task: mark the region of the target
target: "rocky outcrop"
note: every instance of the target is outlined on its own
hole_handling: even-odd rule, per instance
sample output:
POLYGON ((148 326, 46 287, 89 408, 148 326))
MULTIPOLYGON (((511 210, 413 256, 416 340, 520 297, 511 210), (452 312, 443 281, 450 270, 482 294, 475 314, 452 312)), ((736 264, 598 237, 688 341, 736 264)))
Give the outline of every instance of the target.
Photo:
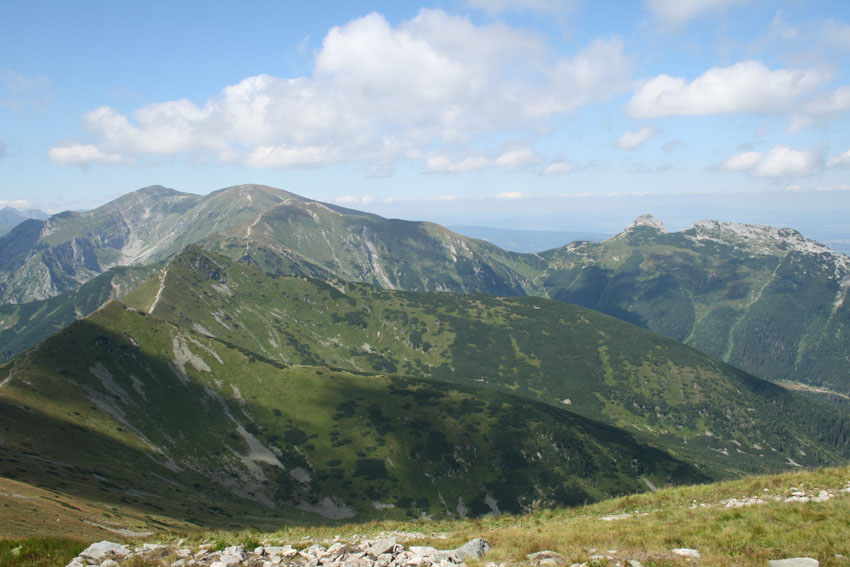
POLYGON ((313 567, 323 566, 342 567, 453 567, 464 565, 466 560, 482 558, 490 549, 489 544, 479 537, 455 549, 449 550, 440 550, 430 547, 412 546, 407 549, 391 536, 351 543, 336 542, 327 547, 320 544, 315 544, 300 550, 290 545, 277 546, 265 545, 249 550, 240 545, 232 546, 219 550, 211 550, 209 544, 196 549, 187 547, 146 544, 133 550, 116 543, 104 541, 93 544, 67 565, 67 567, 118 567, 143 561, 145 565, 160 565, 170 567, 261 567, 288 566, 313 567))

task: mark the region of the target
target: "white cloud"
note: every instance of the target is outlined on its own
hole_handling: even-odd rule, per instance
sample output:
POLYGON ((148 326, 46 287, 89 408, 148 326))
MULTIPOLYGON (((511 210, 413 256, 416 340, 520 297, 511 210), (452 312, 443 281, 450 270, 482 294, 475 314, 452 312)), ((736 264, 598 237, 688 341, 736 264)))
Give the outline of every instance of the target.
POLYGON ((513 200, 521 199, 525 196, 520 192, 504 192, 496 195, 496 199, 513 200))
POLYGON ((816 124, 839 116, 850 111, 850 86, 842 86, 830 92, 812 99, 802 106, 801 111, 792 115, 789 130, 794 133, 816 124))
MULTIPOLYGON (((110 107, 97 108, 83 115, 83 126, 94 138, 95 153, 78 151, 72 163, 103 163, 104 156, 120 156, 127 163, 159 156, 188 156, 256 167, 319 167, 333 163, 360 162, 372 172, 391 172, 397 160, 424 160, 423 156, 445 153, 444 147, 457 154, 487 134, 539 134, 548 119, 581 106, 606 100, 629 85, 634 67, 619 38, 599 39, 573 55, 556 59, 540 34, 502 24, 477 25, 467 18, 447 14, 440 10, 423 10, 414 18, 393 26, 376 12, 329 30, 316 54, 313 75, 293 78, 257 75, 226 87, 200 104, 183 99, 149 104, 127 114, 110 107)), ((425 163, 426 169, 455 169, 462 171, 529 163, 531 155, 517 153, 484 163, 474 157, 464 163, 425 163)))
POLYGON ((520 148, 506 151, 493 160, 493 165, 500 167, 523 167, 538 162, 540 158, 531 148, 520 148))
POLYGON ((812 150, 800 151, 784 145, 777 145, 766 153, 758 152, 745 152, 733 156, 721 165, 721 169, 729 171, 745 171, 754 177, 778 178, 807 176, 817 173, 823 169, 823 160, 820 154, 812 150))
POLYGON ((827 163, 828 167, 846 167, 850 166, 850 150, 849 150, 838 156, 829 159, 827 163))
POLYGON ((737 154, 726 160, 721 166, 722 169, 729 171, 748 171, 754 168, 757 163, 761 160, 764 155, 762 152, 753 151, 737 154))
POLYGON ((119 165, 126 165, 134 163, 135 160, 131 157, 118 154, 110 154, 102 152, 98 147, 91 145, 71 144, 73 145, 59 146, 50 149, 48 153, 51 160, 58 165, 77 165, 86 166, 92 164, 119 165))
POLYGON ((655 127, 647 126, 635 131, 625 131, 621 136, 616 143, 616 146, 621 149, 628 150, 636 149, 657 135, 661 131, 655 127))
MULTIPOLYGON (((342 196, 338 196, 332 200, 336 203, 346 205, 361 205, 365 206, 373 203, 377 201, 376 197, 369 195, 356 196, 348 195, 344 195, 342 196)), ((384 202, 393 202, 392 198, 384 199, 384 202)))
POLYGON ((23 199, 19 199, 15 200, 0 200, 0 208, 10 207, 21 210, 22 209, 28 209, 32 207, 30 201, 23 199))
POLYGON ((480 155, 467 157, 455 161, 446 154, 433 154, 425 159, 425 169, 432 173, 463 173, 495 167, 510 168, 520 168, 540 161, 538 154, 529 148, 519 148, 506 151, 494 157, 480 155))
POLYGON ((1 138, 0 139, 0 158, 4 157, 8 155, 7 152, 5 141, 1 138))
POLYGON ((541 175, 557 175, 569 173, 575 169, 575 165, 570 162, 566 161, 558 161, 550 163, 542 170, 541 175))
POLYGON ((327 148, 312 146, 260 146, 251 151, 244 159, 243 163, 251 167, 264 168, 320 167, 334 163, 339 160, 327 148))
POLYGON ((743 61, 729 67, 717 67, 710 69, 692 81, 663 74, 648 81, 627 103, 629 114, 635 118, 652 118, 674 115, 698 115, 740 113, 779 113, 793 110, 799 103, 801 98, 819 86, 829 77, 819 70, 791 70, 785 69, 771 70, 759 61, 743 61))
POLYGON ((426 170, 433 173, 463 173, 482 170, 492 165, 492 160, 485 157, 470 157, 457 161, 453 161, 448 156, 442 155, 436 155, 427 158, 425 164, 426 170))
POLYGON ((708 12, 718 10, 746 2, 748 0, 645 0, 645 6, 655 18, 668 25, 679 26, 692 19, 708 12))

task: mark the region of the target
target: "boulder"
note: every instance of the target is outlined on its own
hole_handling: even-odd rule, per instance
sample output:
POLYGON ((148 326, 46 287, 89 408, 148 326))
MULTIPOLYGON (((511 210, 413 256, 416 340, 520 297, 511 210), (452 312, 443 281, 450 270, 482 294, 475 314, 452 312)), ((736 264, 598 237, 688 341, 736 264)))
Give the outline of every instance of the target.
POLYGON ((672 553, 679 556, 688 558, 699 559, 700 557, 700 553, 698 550, 689 548, 677 548, 672 550, 672 553))
POLYGON ((526 556, 532 566, 539 567, 558 567, 565 564, 565 561, 559 553, 549 550, 545 550, 529 554, 526 556))
POLYGON ((438 563, 442 561, 447 561, 455 563, 461 563, 454 554, 454 550, 437 550, 436 548, 425 546, 411 546, 408 550, 414 554, 412 561, 411 559, 412 564, 421 564, 427 561, 433 563, 438 563))
POLYGON ((397 543, 395 538, 379 538, 370 543, 364 550, 368 555, 374 559, 381 555, 389 553, 392 554, 397 551, 396 549, 397 543))
POLYGON ((80 553, 80 557, 93 560, 99 563, 106 558, 113 557, 124 557, 130 554, 131 550, 125 546, 120 544, 103 540, 93 544, 80 553))
POLYGON ((815 559, 806 557, 798 557, 794 558, 790 558, 774 560, 769 560, 768 563, 769 567, 819 567, 819 561, 815 559))
POLYGON ((476 538, 472 540, 454 550, 455 556, 462 561, 469 559, 477 559, 483 557, 491 548, 489 544, 482 538, 476 538))

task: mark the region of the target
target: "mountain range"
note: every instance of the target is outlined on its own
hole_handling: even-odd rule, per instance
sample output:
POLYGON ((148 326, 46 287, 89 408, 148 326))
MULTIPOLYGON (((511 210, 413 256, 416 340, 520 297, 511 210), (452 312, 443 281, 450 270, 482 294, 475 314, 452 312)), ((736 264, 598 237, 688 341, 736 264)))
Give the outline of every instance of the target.
POLYGON ((844 410, 814 401, 710 359, 691 348, 595 311, 543 298, 397 291, 361 283, 272 274, 196 246, 187 246, 137 289, 69 326, 0 368, 0 473, 7 478, 208 526, 239 525, 244 514, 282 521, 383 517, 457 516, 527 510, 542 505, 571 505, 671 484, 698 482, 750 473, 848 462, 850 419, 844 410))
POLYGON ((2 363, 0 373, 0 476, 92 502, 107 502, 183 525, 230 527, 248 523, 476 515, 582 503, 663 486, 850 462, 850 415, 846 406, 794 392, 746 372, 748 364, 771 378, 798 378, 839 388, 845 383, 848 260, 790 230, 705 221, 679 233, 667 233, 659 221, 647 215, 603 242, 579 242, 537 254, 512 253, 430 223, 393 220, 307 199, 272 188, 246 185, 199 196, 151 186, 89 212, 71 212, 25 221, 0 239, 2 363))
MULTIPOLYGON (((536 254, 510 252, 431 223, 396 220, 323 203, 264 186, 242 185, 199 196, 160 187, 144 188, 89 212, 60 213, 44 221, 28 220, 0 239, 0 297, 4 303, 0 334, 7 346, 0 355, 12 356, 46 336, 32 332, 27 318, 16 315, 22 305, 63 295, 116 267, 156 265, 190 242, 273 273, 370 283, 388 289, 546 297, 589 307, 666 335, 763 378, 790 380, 850 393, 848 365, 850 308, 845 300, 850 286, 850 259, 789 229, 709 221, 697 222, 688 230, 668 234, 658 220, 645 215, 617 235, 602 242, 578 242, 536 254)), ((58 328, 71 322, 67 306, 59 319, 42 327, 58 328)))

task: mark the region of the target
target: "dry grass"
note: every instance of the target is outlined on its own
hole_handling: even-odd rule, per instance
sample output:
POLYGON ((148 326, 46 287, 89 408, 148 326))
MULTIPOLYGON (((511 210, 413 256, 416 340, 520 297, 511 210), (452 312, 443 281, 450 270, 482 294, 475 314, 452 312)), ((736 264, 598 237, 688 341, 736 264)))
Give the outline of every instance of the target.
MULTIPOLYGON (((156 536, 157 542, 181 542, 194 548, 205 542, 215 548, 238 544, 250 548, 261 543, 306 546, 311 544, 373 537, 382 532, 406 532, 412 535, 398 537, 406 544, 430 545, 447 550, 476 537, 484 537, 493 547, 493 551, 472 567, 486 563, 527 564, 526 555, 545 550, 559 552, 569 564, 583 562, 596 567, 613 566, 617 560, 638 559, 645 567, 699 566, 764 566, 769 559, 806 555, 818 559, 823 567, 850 566, 850 547, 850 492, 843 492, 850 481, 850 467, 799 473, 756 477, 730 482, 663 490, 655 493, 629 496, 579 508, 539 511, 522 516, 504 516, 452 521, 382 522, 311 527, 294 526, 266 534, 255 530, 176 533, 156 536), (784 502, 794 489, 814 496, 824 489, 833 496, 825 502, 784 502), (696 561, 673 555, 673 548, 698 548, 702 557, 696 561), (725 507, 729 499, 757 498, 765 502, 743 507, 725 507), (590 559, 595 555, 609 555, 615 559, 590 559), (610 515, 624 515, 620 519, 605 520, 610 515)), ((10 563, 17 567, 50 563, 10 563)))

